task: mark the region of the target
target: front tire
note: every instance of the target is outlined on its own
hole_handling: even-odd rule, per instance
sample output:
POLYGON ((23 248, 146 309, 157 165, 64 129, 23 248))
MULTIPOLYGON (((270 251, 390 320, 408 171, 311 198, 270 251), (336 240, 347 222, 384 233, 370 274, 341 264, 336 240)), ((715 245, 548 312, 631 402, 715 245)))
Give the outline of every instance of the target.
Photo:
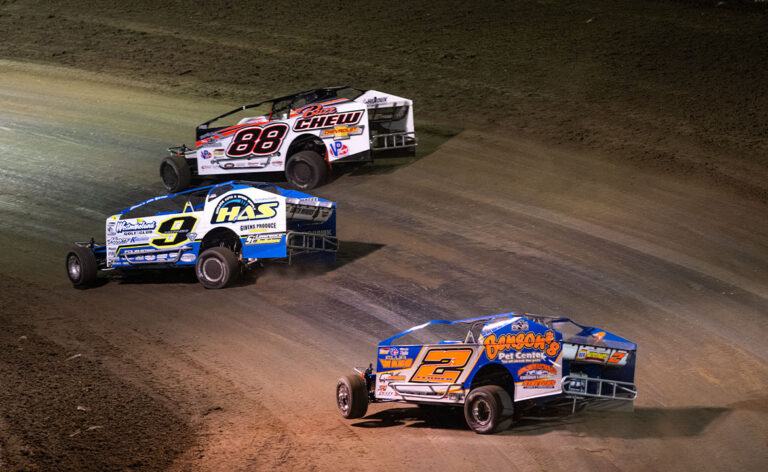
POLYGON ((215 247, 205 250, 198 258, 195 267, 196 275, 199 282, 207 289, 218 289, 223 288, 237 280, 240 274, 240 263, 237 257, 230 249, 223 247, 215 247))
POLYGON ((358 375, 349 375, 339 379, 336 390, 337 407, 344 418, 351 419, 363 417, 366 414, 368 406, 368 393, 366 383, 364 379, 358 375))
POLYGON ((165 158, 162 162, 160 168, 160 175, 164 186, 169 193, 177 193, 186 189, 191 185, 192 176, 191 175, 191 170, 187 161, 184 157, 177 155, 173 155, 165 158))
POLYGON ((491 434, 505 430, 512 424, 513 404, 511 397, 502 387, 495 385, 485 385, 472 390, 467 397, 464 406, 464 413, 467 424, 474 431, 479 434, 491 434))
POLYGON ((328 167, 322 157, 317 152, 310 150, 305 150, 292 155, 287 162, 285 172, 287 181, 295 188, 301 190, 309 190, 316 187, 321 184, 327 179, 328 173, 328 167))
POLYGON ((76 288, 84 288, 93 285, 96 280, 98 267, 96 258, 93 252, 90 248, 79 246, 74 246, 67 255, 66 260, 66 264, 67 274, 70 280, 76 288))

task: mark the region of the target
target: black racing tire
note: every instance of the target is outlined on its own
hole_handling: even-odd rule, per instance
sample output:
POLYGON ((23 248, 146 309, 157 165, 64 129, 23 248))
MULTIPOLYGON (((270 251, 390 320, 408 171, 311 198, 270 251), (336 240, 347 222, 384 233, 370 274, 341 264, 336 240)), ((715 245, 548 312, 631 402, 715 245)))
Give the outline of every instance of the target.
POLYGON ((218 289, 223 288, 236 281, 240 274, 240 263, 237 256, 230 249, 223 247, 213 247, 204 251, 198 258, 195 266, 195 270, 198 281, 207 289, 218 289))
POLYGON ((465 401, 464 408, 464 416, 469 427, 478 434, 490 434, 502 431, 510 427, 513 420, 513 403, 511 397, 502 387, 495 385, 486 385, 471 390, 465 401))
POLYGON ((285 170, 286 180, 295 188, 301 190, 309 190, 318 186, 325 182, 328 176, 328 166, 321 156, 317 152, 310 150, 304 150, 293 155, 288 159, 285 170))
POLYGON ((160 166, 160 175, 164 186, 169 193, 177 193, 190 187, 192 179, 191 170, 186 158, 178 155, 173 155, 164 158, 160 166))
POLYGON ((366 414, 368 407, 368 393, 365 380, 360 375, 348 375, 339 379, 337 384, 336 395, 337 407, 344 418, 353 419, 362 417, 366 414))
POLYGON ((97 277, 98 264, 94 253, 90 248, 81 246, 73 246, 66 256, 66 264, 67 274, 70 280, 76 288, 83 288, 94 285, 97 277))

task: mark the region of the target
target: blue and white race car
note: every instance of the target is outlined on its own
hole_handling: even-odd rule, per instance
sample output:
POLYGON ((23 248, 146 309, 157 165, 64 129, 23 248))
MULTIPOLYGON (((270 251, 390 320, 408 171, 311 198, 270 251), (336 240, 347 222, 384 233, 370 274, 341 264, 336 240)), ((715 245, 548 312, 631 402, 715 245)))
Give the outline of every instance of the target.
POLYGON ((205 288, 222 288, 236 280, 244 266, 266 259, 280 259, 289 263, 298 258, 333 262, 338 248, 336 233, 336 204, 307 194, 266 184, 242 181, 231 181, 171 195, 155 197, 106 218, 106 244, 76 243, 67 255, 66 266, 69 278, 77 288, 95 283, 98 270, 132 270, 183 267, 194 267, 199 281, 205 288))
POLYGON ((568 398, 574 401, 611 400, 631 405, 637 395, 634 376, 637 345, 630 341, 600 329, 581 325, 563 317, 549 317, 526 314, 505 313, 498 315, 454 321, 435 320, 412 328, 379 342, 376 366, 339 379, 336 391, 337 406, 345 418, 359 418, 366 414, 369 402, 405 402, 426 405, 463 406, 465 419, 472 430, 481 434, 499 432, 509 427, 513 420, 514 404, 524 401, 568 398), (402 342, 401 337, 410 338, 410 342, 402 342))

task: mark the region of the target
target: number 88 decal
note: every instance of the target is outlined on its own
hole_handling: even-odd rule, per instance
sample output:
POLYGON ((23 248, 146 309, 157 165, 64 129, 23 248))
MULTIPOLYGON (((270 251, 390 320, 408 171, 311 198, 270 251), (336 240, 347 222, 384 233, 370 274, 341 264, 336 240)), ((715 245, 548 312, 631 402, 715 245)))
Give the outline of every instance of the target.
POLYGON ((275 152, 279 149, 283 139, 288 130, 288 125, 281 123, 277 123, 264 128, 258 127, 251 127, 245 128, 237 132, 233 138, 226 152, 229 157, 240 158, 251 156, 257 156, 270 154, 275 152))
POLYGON ((427 352, 421 364, 411 378, 411 382, 455 383, 463 371, 467 364, 473 352, 472 349, 464 348, 466 349, 433 349, 427 352))

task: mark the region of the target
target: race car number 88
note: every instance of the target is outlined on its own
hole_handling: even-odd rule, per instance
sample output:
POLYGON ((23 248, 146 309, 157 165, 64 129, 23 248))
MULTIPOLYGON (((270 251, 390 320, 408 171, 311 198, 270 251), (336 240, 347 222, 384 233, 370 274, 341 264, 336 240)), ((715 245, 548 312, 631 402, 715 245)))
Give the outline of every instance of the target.
POLYGON ((284 137, 288 130, 288 126, 282 123, 277 123, 264 128, 258 127, 245 128, 237 132, 233 138, 231 143, 227 150, 227 155, 231 157, 240 157, 264 155, 275 152, 280 146, 284 137))

